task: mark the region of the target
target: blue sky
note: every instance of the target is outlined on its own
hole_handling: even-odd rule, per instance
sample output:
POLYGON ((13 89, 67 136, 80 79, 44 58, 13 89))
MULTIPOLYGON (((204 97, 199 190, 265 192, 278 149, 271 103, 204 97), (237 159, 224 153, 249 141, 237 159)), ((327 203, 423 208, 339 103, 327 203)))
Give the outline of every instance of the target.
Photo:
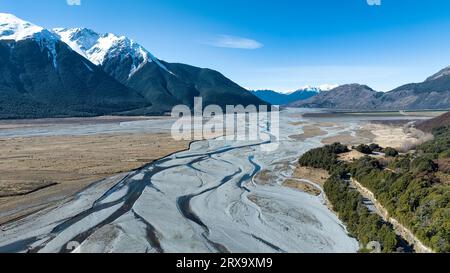
POLYGON ((171 62, 180 62, 218 70, 242 86, 254 89, 268 88, 283 91, 294 90, 305 85, 357 83, 367 84, 377 90, 386 91, 404 83, 421 81, 442 68, 450 65, 450 0, 381 0, 381 6, 369 6, 366 0, 203 0, 81 0, 81 5, 68 5, 66 0, 0 0, 0 12, 10 12, 21 18, 45 27, 88 27, 100 32, 111 32, 128 36, 139 42, 159 58, 171 62))

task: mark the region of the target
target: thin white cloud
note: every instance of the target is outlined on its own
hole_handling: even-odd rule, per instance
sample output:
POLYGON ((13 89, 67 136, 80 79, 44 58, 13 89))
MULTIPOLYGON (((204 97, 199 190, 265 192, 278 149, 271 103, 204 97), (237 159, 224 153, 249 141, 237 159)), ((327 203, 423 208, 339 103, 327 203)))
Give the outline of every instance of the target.
POLYGON ((81 0, 66 0, 66 3, 71 6, 80 6, 81 4, 81 0))
POLYGON ((247 49, 258 49, 263 47, 263 44, 255 40, 247 38, 228 35, 218 35, 218 36, 211 40, 205 43, 211 46, 225 48, 247 49))

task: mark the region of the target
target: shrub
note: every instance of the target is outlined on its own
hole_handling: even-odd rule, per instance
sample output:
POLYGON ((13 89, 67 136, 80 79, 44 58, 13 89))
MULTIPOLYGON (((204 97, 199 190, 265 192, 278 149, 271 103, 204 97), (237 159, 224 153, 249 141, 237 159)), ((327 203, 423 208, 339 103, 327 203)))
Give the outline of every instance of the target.
POLYGON ((368 145, 362 144, 354 148, 358 151, 365 154, 372 154, 373 151, 372 150, 368 145))
POLYGON ((299 159, 299 163, 301 166, 305 166, 317 168, 321 168, 327 170, 329 170, 339 164, 338 159, 338 154, 348 152, 348 147, 339 143, 335 143, 333 144, 311 150, 306 153, 299 159))
POLYGON ((396 149, 389 147, 388 147, 383 150, 386 156, 390 157, 394 157, 398 156, 399 153, 398 152, 396 149))
POLYGON ((432 160, 427 158, 421 157, 415 159, 411 162, 410 167, 411 171, 416 174, 426 172, 434 172, 438 170, 438 165, 432 160))
POLYGON ((325 149, 331 153, 338 154, 349 152, 349 150, 347 146, 340 143, 335 143, 331 145, 327 145, 323 148, 325 149))
POLYGON ((383 150, 384 149, 377 144, 373 143, 369 145, 369 147, 372 151, 373 152, 382 152, 383 150))

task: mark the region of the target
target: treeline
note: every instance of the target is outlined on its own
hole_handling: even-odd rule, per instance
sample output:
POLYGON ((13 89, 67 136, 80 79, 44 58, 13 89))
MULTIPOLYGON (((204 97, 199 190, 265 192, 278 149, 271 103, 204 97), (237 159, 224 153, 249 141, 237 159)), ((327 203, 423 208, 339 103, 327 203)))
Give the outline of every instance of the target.
POLYGON ((389 147, 383 148, 381 147, 377 144, 372 144, 368 145, 362 144, 352 148, 364 154, 368 154, 367 155, 375 153, 375 152, 380 153, 384 153, 386 156, 391 157, 395 157, 399 154, 398 151, 393 148, 389 147))
POLYGON ((299 163, 301 166, 305 166, 324 169, 330 172, 339 172, 346 168, 343 163, 344 162, 340 162, 337 155, 350 151, 346 146, 339 143, 333 143, 335 144, 325 146, 320 148, 313 149, 307 152, 299 158, 299 163))
POLYGON ((349 232, 358 239, 358 240, 364 247, 370 242, 375 241, 380 243, 383 252, 395 252, 399 244, 397 237, 391 225, 383 220, 378 214, 370 212, 364 202, 363 198, 359 192, 350 188, 349 181, 338 176, 334 175, 324 183, 324 190, 329 200, 333 205, 333 209, 338 213, 339 217, 346 225, 349 232))
POLYGON ((450 151, 450 127, 434 130, 435 139, 420 146, 414 154, 403 155, 396 157, 394 161, 387 163, 368 157, 360 159, 351 165, 351 173, 359 182, 372 191, 383 206, 387 209, 391 216, 413 231, 420 240, 437 252, 450 252, 450 186, 449 182, 450 168, 448 168, 450 151))
POLYGON ((372 241, 380 242, 383 252, 394 252, 399 244, 397 237, 390 224, 385 222, 379 215, 370 212, 364 203, 363 196, 357 191, 350 188, 348 174, 350 170, 349 164, 338 160, 338 155, 348 151, 347 146, 337 143, 334 144, 325 146, 321 148, 314 149, 304 154, 299 160, 300 166, 305 166, 324 169, 330 172, 330 177, 326 182, 324 186, 324 190, 335 211, 337 212, 341 220, 345 223, 350 234, 356 237, 361 244, 365 246, 372 241))
POLYGON ((75 116, 80 117, 89 117, 108 113, 106 112, 95 112, 83 111, 83 110, 70 105, 66 105, 62 107, 56 104, 52 105, 35 101, 31 98, 24 95, 21 97, 13 97, 0 91, 0 119, 26 119, 46 118, 55 117, 71 117, 75 116))
MULTIPOLYGON (((27 119, 48 118, 71 117, 88 117, 106 115, 116 115, 129 110, 140 109, 140 104, 133 104, 126 101, 122 102, 118 100, 108 99, 101 99, 97 98, 92 100, 88 98, 72 99, 62 96, 59 98, 55 98, 50 102, 43 102, 33 98, 32 96, 26 93, 22 94, 9 94, 0 83, 0 119, 27 119)), ((134 115, 131 111, 128 115, 134 115)))
MULTIPOLYGON (((450 126, 434 130, 434 139, 419 146, 415 152, 400 155, 393 149, 383 149, 387 156, 382 159, 366 156, 351 163, 340 162, 338 154, 347 151, 346 147, 340 144, 335 144, 312 150, 306 153, 299 160, 299 165, 327 169, 332 176, 325 184, 324 189, 326 194, 341 218, 346 224, 350 233, 359 239, 362 244, 373 239, 383 244, 383 251, 393 251, 397 243, 394 240, 392 228, 379 217, 369 212, 363 203, 361 195, 349 187, 348 176, 352 176, 372 192, 380 203, 386 208, 390 215, 412 231, 423 243, 438 252, 450 252, 450 126)), ((368 152, 379 148, 375 146, 359 146, 358 150, 368 152)))
MULTIPOLYGON (((118 115, 122 113, 117 113, 112 110, 115 105, 110 105, 105 102, 105 104, 90 104, 86 103, 83 105, 80 104, 76 105, 65 105, 62 103, 55 103, 51 105, 34 101, 31 99, 10 99, 2 94, 0 94, 0 119, 27 119, 50 118, 75 117, 91 117, 111 114, 118 115)), ((126 113, 129 115, 138 115, 141 113, 135 114, 131 111, 126 113)), ((141 110, 139 109, 134 111, 141 110)))

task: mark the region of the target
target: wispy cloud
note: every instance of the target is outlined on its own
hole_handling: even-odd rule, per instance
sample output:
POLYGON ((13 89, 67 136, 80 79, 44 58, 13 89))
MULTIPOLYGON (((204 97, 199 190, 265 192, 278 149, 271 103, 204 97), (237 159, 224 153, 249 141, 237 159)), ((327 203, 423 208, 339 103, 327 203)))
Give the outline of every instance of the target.
POLYGON ((218 36, 205 43, 211 46, 225 48, 247 49, 255 49, 262 48, 263 44, 255 40, 248 38, 234 36, 228 35, 218 35, 218 36))
POLYGON ((71 6, 80 6, 81 4, 81 0, 66 0, 66 3, 71 6))

